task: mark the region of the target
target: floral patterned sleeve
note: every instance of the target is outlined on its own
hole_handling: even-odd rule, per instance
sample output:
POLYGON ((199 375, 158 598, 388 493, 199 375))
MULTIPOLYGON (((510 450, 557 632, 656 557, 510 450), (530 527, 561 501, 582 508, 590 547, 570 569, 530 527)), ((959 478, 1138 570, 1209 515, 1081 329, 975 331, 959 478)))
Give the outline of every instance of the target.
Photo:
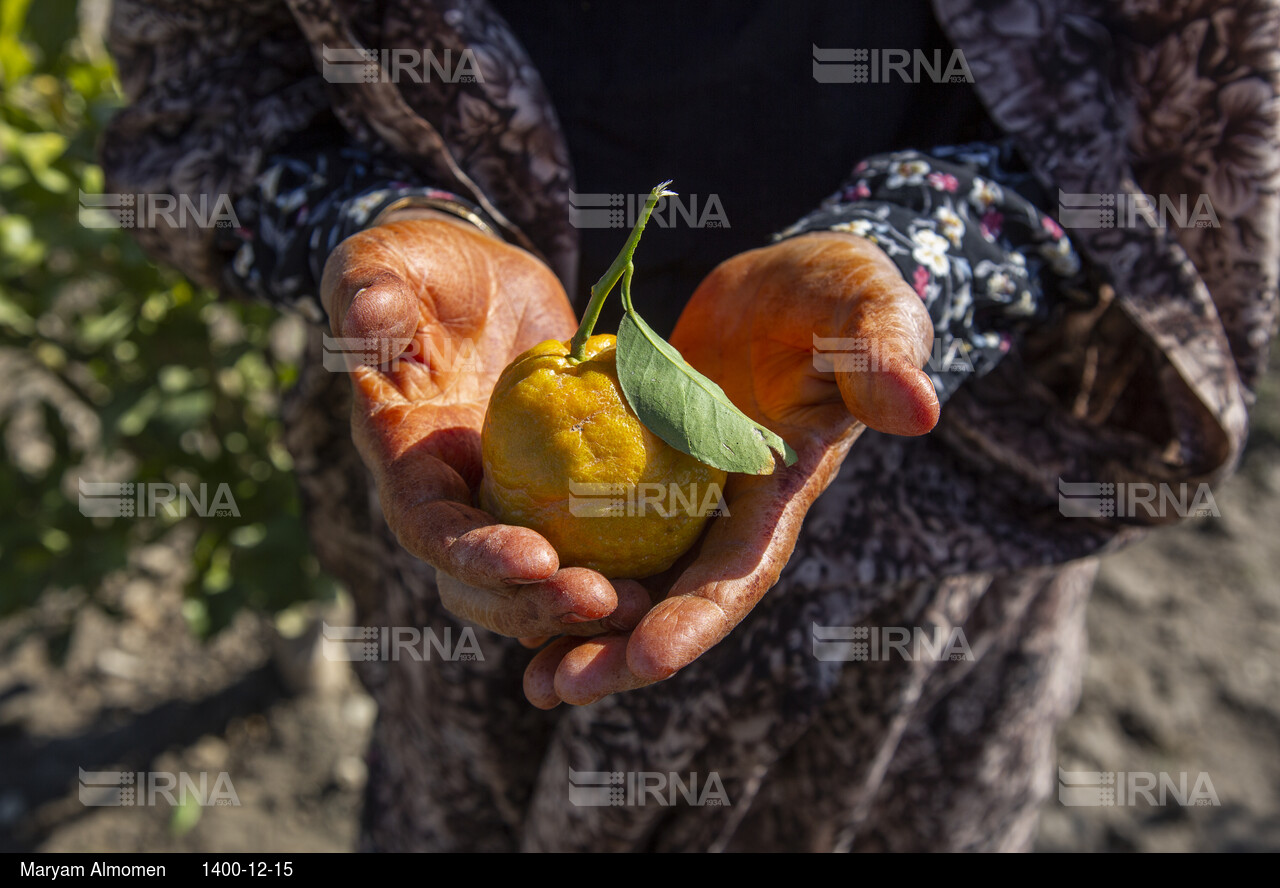
POLYGON ((1014 336, 1029 324, 1046 321, 1063 304, 1090 300, 1083 284, 1080 259, 1060 226, 1027 198, 1039 197, 1039 186, 1029 174, 1020 171, 1007 146, 973 145, 935 149, 928 156, 912 150, 878 155, 859 163, 848 183, 800 221, 776 235, 777 240, 815 231, 844 231, 868 238, 886 252, 927 306, 935 325, 935 345, 925 368, 944 402, 971 373, 987 373, 1009 350, 1014 336))
POLYGON ((234 204, 238 227, 219 232, 219 247, 232 257, 224 266, 225 283, 234 291, 296 311, 316 322, 327 321, 319 296, 319 283, 327 256, 342 240, 368 226, 384 209, 405 197, 422 197, 461 207, 485 221, 483 210, 457 194, 422 184, 420 173, 358 147, 346 146, 336 148, 305 150, 271 158, 251 190, 234 204))

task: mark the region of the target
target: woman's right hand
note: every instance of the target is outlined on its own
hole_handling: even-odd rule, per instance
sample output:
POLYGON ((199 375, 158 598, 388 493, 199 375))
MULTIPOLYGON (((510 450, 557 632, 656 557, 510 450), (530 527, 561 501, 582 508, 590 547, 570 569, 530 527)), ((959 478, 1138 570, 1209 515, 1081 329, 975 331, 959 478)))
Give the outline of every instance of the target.
POLYGON ((480 434, 489 398, 499 375, 514 357, 543 340, 571 338, 577 325, 570 303, 555 275, 533 255, 486 235, 464 221, 440 214, 437 218, 393 219, 346 239, 328 257, 321 285, 322 299, 342 352, 376 354, 378 363, 349 365, 353 388, 352 436, 365 464, 374 475, 385 521, 407 551, 437 568, 441 601, 453 614, 507 636, 586 635, 630 629, 650 606, 646 592, 635 582, 619 581, 615 586, 598 573, 582 568, 559 569, 558 555, 548 541, 534 530, 501 524, 471 503, 481 477, 480 434))

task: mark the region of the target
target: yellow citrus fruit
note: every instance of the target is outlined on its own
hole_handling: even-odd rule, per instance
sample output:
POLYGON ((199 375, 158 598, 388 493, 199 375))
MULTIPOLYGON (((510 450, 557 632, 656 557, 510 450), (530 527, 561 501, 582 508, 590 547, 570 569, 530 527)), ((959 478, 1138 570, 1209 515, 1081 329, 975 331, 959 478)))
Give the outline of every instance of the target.
POLYGON ((587 339, 585 361, 571 362, 568 343, 548 340, 518 356, 502 373, 491 396, 482 431, 483 478, 480 489, 480 505, 504 523, 530 527, 546 537, 559 553, 561 566, 589 567, 613 578, 640 578, 664 571, 696 541, 706 521, 721 507, 725 473, 671 447, 644 426, 625 400, 616 371, 616 337, 600 334, 587 339))

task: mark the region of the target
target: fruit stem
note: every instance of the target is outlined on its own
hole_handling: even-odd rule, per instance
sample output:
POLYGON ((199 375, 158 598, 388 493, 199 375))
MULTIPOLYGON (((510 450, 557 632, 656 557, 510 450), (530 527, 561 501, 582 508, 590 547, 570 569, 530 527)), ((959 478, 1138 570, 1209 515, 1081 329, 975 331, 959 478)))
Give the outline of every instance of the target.
POLYGON ((623 275, 620 293, 623 300, 624 308, 628 314, 634 315, 635 311, 632 302, 630 286, 633 277, 634 267, 632 263, 629 263, 623 275))
POLYGON ((668 180, 653 188, 646 199, 645 204, 627 240, 609 268, 591 289, 591 297, 580 326, 570 342, 569 361, 574 362, 584 361, 586 340, 590 337, 601 312, 605 298, 625 273, 628 279, 625 286, 624 302, 628 310, 633 310, 630 303, 629 282, 634 268, 632 262, 634 253, 649 217, 661 198, 667 196, 674 196, 675 192, 667 190, 672 181, 668 180))

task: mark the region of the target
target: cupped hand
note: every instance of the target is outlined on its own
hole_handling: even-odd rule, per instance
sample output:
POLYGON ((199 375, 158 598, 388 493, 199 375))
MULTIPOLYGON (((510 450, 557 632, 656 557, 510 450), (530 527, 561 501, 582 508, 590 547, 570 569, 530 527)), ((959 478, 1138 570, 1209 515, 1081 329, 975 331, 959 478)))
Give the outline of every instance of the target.
POLYGON ((352 438, 375 479, 385 520, 405 550, 436 567, 442 604, 453 613, 503 635, 593 634, 632 627, 651 605, 646 592, 635 582, 611 583, 598 573, 580 568, 561 568, 554 547, 534 530, 495 523, 493 516, 471 505, 481 477, 480 434, 489 397, 500 373, 514 357, 545 339, 568 339, 577 327, 573 312, 559 281, 541 261, 524 251, 505 244, 460 221, 441 217, 393 220, 349 237, 332 252, 324 268, 321 290, 334 337, 325 350, 345 363, 353 382, 352 438))
POLYGON ((867 427, 896 435, 921 435, 934 428, 940 408, 932 383, 921 370, 930 353, 934 328, 924 305, 887 256, 871 242, 850 234, 816 232, 738 255, 716 268, 700 285, 682 315, 670 340, 691 364, 719 384, 739 409, 781 435, 797 453, 797 463, 764 476, 731 475, 723 494, 728 515, 714 519, 696 548, 664 576, 646 582, 656 603, 631 631, 607 631, 593 638, 560 637, 536 654, 525 672, 525 694, 533 705, 548 709, 563 701, 580 705, 671 677, 724 638, 776 583, 793 550, 807 511, 835 476, 854 441, 867 427), (834 368, 815 358, 815 337, 836 341, 834 368))

